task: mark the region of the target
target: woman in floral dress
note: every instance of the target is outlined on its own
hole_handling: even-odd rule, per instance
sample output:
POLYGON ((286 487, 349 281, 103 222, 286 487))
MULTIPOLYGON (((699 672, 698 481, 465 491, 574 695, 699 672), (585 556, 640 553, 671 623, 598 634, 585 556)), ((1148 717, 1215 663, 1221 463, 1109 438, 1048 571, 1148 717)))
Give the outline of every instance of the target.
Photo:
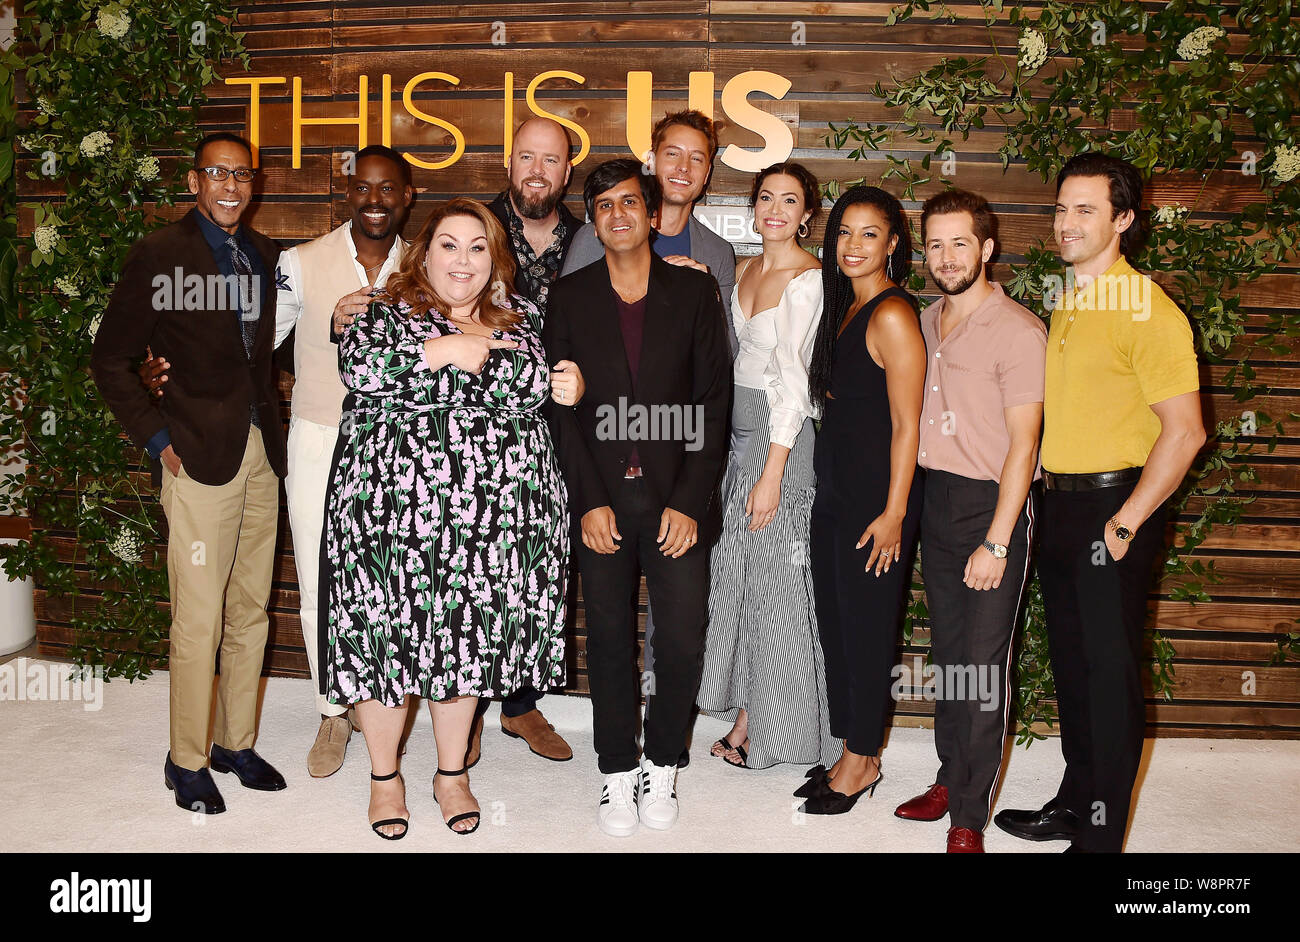
POLYGON ((330 702, 352 702, 372 759, 370 822, 380 836, 394 840, 406 834, 405 788, 396 771, 409 694, 429 698, 440 763, 433 790, 449 828, 463 834, 478 828, 479 811, 463 768, 477 697, 503 697, 526 685, 542 690, 565 682, 563 633, 569 534, 567 495, 541 408, 548 393, 569 406, 576 396, 572 372, 551 377, 540 339, 540 313, 527 301, 507 294, 515 272, 504 232, 489 211, 473 200, 455 198, 432 213, 381 296, 345 330, 340 341, 342 379, 350 391, 338 458, 329 491, 324 559, 328 618, 321 683, 330 702))

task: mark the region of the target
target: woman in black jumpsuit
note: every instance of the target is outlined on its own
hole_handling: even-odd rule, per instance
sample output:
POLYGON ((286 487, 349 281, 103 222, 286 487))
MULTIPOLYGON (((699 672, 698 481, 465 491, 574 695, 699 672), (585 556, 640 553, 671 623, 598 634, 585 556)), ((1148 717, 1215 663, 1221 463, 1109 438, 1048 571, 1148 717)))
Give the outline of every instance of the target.
POLYGON ((823 419, 813 455, 817 486, 811 521, 811 560, 818 624, 825 656, 831 733, 846 740, 843 757, 828 770, 816 766, 796 794, 805 798, 805 813, 842 814, 881 780, 879 753, 890 708, 890 686, 900 625, 909 588, 920 518, 922 488, 916 464, 926 356, 915 300, 898 285, 906 281, 912 255, 907 227, 898 200, 877 187, 857 186, 840 196, 828 220, 823 254, 824 308, 810 372, 811 401, 823 403, 823 419))

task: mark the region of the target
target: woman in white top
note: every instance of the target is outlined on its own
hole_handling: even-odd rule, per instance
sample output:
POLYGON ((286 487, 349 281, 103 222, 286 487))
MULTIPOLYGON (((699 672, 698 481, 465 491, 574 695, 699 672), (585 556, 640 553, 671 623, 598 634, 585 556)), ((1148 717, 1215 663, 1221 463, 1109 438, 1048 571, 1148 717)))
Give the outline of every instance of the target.
POLYGON ((808 561, 810 515, 815 486, 812 461, 815 411, 809 397, 807 371, 822 309, 822 282, 818 260, 798 245, 821 202, 816 178, 799 163, 781 163, 757 173, 751 195, 755 226, 764 248, 738 271, 730 309, 740 348, 735 361, 731 448, 723 486, 724 528, 711 554, 710 620, 698 708, 734 722, 731 732, 713 744, 711 753, 738 767, 761 768, 780 763, 828 763, 836 760, 843 745, 830 734, 822 653, 815 618, 813 587, 808 561))

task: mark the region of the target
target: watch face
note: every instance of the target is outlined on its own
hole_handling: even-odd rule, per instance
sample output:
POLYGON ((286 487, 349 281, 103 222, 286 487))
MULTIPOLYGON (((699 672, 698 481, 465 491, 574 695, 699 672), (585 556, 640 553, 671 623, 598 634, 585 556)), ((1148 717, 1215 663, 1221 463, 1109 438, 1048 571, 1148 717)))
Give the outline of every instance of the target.
POLYGON ((1116 526, 1116 534, 1119 539, 1123 541, 1129 541, 1132 537, 1132 531, 1123 526, 1116 526))
POLYGON ((999 559, 1004 559, 1007 555, 1007 548, 1000 545, 995 545, 995 549, 993 551, 994 556, 999 559))

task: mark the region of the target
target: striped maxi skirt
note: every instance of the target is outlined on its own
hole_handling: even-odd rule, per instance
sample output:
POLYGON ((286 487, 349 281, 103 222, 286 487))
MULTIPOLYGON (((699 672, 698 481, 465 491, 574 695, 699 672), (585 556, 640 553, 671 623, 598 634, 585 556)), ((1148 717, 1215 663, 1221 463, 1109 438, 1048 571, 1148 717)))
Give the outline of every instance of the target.
POLYGON ((741 708, 748 712, 748 766, 759 769, 782 763, 830 765, 840 757, 842 743, 830 734, 824 663, 816 621, 813 585, 809 561, 809 527, 815 484, 812 462, 815 430, 811 419, 805 422, 788 457, 782 480, 780 506, 773 520, 757 534, 749 531, 744 505, 766 462, 770 410, 764 390, 735 386, 731 447, 723 485, 723 530, 711 553, 710 616, 698 703, 700 710, 732 722, 741 708))

